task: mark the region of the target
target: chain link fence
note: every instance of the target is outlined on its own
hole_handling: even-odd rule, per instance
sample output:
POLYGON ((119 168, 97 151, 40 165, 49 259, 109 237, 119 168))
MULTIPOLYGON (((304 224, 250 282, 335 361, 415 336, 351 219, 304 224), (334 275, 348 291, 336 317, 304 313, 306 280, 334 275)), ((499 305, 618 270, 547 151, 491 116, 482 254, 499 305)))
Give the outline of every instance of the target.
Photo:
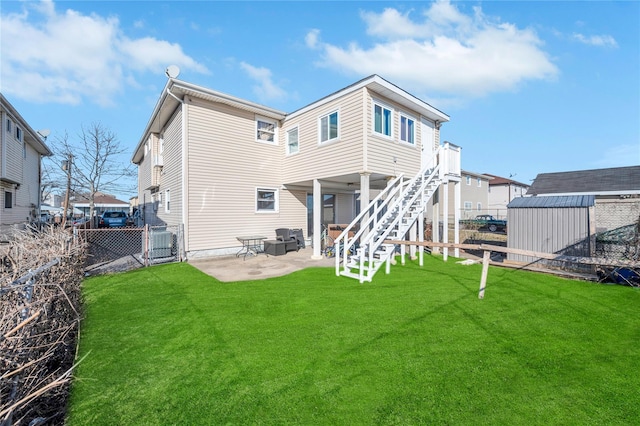
POLYGON ((147 226, 140 228, 74 229, 74 237, 87 244, 86 274, 91 275, 105 273, 126 271, 153 264, 180 261, 184 260, 183 246, 183 225, 169 226, 147 226))

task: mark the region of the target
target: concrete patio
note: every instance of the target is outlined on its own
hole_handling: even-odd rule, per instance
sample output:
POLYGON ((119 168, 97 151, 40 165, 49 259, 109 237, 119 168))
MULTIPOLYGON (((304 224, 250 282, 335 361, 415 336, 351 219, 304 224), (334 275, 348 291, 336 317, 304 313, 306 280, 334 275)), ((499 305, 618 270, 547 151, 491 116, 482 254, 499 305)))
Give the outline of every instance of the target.
POLYGON ((280 256, 267 255, 262 253, 256 256, 250 255, 245 258, 232 255, 189 260, 190 264, 207 274, 223 282, 240 281, 261 279, 286 275, 295 271, 310 267, 335 267, 335 258, 325 258, 318 260, 312 259, 313 249, 308 247, 297 251, 292 251, 280 256))

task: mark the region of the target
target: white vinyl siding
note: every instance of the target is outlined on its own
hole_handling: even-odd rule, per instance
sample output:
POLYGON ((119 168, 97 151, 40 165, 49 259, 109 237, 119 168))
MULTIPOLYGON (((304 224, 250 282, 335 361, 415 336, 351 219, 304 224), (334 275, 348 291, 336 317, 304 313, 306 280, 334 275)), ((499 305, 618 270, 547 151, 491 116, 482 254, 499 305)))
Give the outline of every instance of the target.
MULTIPOLYGON (((223 104, 194 99, 189 105, 187 127, 188 140, 187 173, 189 195, 187 199, 188 225, 186 229, 190 252, 238 247, 239 243, 236 237, 246 235, 263 235, 269 238, 275 238, 275 229, 281 227, 293 227, 292 223, 283 221, 282 199, 288 191, 279 189, 280 204, 278 213, 266 214, 256 213, 256 188, 280 188, 282 181, 281 173, 284 148, 268 143, 256 143, 256 117, 254 113, 223 104)), ((299 219, 303 227, 306 211, 303 204, 299 219)), ((172 186, 172 212, 176 211, 174 190, 172 186)), ((165 169, 167 164, 165 153, 165 169)))
MULTIPOLYGON (((367 129, 370 129, 366 147, 367 161, 367 169, 391 176, 397 176, 400 172, 409 175, 413 175, 421 169, 421 152, 418 145, 405 143, 400 140, 400 114, 404 112, 405 117, 412 115, 419 116, 388 99, 380 98, 380 94, 367 90, 366 94, 367 110, 367 129), (389 108, 393 109, 393 126, 391 144, 388 138, 383 138, 373 131, 375 117, 373 113, 373 105, 377 102, 383 102, 389 108)), ((419 126, 415 126, 414 140, 419 140, 419 126)))
POLYGON ((309 111, 290 120, 285 120, 284 127, 291 128, 295 126, 299 127, 299 151, 296 155, 285 157, 282 166, 283 174, 282 183, 287 184, 303 181, 326 178, 342 174, 353 173, 359 173, 363 168, 363 91, 357 91, 309 111), (319 117, 327 115, 339 109, 340 127, 339 131, 340 143, 319 144, 319 117))

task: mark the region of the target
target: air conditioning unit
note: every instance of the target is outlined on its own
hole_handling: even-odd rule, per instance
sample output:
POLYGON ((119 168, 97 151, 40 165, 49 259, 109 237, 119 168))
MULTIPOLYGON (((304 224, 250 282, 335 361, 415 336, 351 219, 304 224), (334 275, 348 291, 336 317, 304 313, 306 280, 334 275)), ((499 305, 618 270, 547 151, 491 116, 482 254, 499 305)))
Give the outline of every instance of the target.
POLYGON ((152 231, 150 235, 150 239, 149 256, 152 259, 159 258, 168 257, 172 256, 173 240, 173 234, 168 231, 152 231))

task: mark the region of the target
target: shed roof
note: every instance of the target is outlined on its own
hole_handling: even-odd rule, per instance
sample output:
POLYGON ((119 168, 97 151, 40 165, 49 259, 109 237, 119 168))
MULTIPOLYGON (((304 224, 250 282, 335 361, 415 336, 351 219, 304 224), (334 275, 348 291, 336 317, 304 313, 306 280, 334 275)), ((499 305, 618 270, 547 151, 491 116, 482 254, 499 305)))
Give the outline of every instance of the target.
POLYGON ((514 198, 507 206, 507 208, 571 208, 590 207, 595 204, 595 195, 573 195, 571 196, 547 196, 525 197, 514 198))
POLYGON ((538 174, 534 181, 527 192, 527 195, 558 194, 592 194, 596 195, 605 194, 640 194, 640 166, 632 166, 628 167, 623 167, 565 172, 547 173, 538 174))

